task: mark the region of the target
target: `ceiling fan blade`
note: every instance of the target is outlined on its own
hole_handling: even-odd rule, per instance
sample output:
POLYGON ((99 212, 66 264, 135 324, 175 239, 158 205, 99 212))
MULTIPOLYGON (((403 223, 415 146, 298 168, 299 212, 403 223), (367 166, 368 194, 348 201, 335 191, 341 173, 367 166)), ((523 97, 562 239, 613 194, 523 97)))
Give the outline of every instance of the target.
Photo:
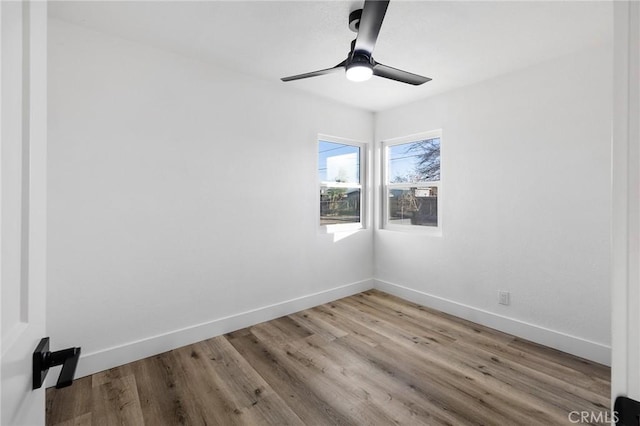
POLYGON ((370 56, 374 49, 383 20, 390 0, 365 0, 359 26, 356 40, 354 48, 354 52, 367 52, 370 56))
POLYGON ((409 84, 416 85, 420 85, 429 81, 431 81, 431 78, 426 77, 415 74, 378 63, 374 62, 373 70, 373 74, 377 76, 409 84))
POLYGON ((281 78, 282 81, 285 82, 302 79, 318 76, 329 74, 333 73, 345 67, 346 63, 346 60, 331 68, 324 69, 307 73, 292 76, 281 78))

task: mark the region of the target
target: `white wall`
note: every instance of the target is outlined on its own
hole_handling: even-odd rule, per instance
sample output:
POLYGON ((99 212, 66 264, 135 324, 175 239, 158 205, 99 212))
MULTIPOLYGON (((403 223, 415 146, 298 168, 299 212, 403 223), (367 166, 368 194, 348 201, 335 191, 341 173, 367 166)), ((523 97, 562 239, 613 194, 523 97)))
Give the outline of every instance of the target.
POLYGON ((470 319, 570 352, 605 363, 610 363, 610 157, 612 92, 611 47, 602 47, 558 59, 437 97, 377 114, 376 119, 376 141, 442 128, 442 238, 388 231, 377 232, 375 238, 375 277, 380 288, 470 319), (499 290, 511 292, 511 306, 497 304, 499 290))
POLYGON ((278 82, 263 81, 52 19, 49 28, 49 220, 48 325, 54 347, 82 346, 84 356, 77 371, 81 375, 350 294, 372 287, 372 230, 365 230, 339 240, 317 232, 317 133, 368 141, 373 139, 373 114, 298 93, 278 82))
POLYGON ((610 331, 609 279, 611 63, 610 48, 593 49, 376 115, 296 92, 277 82, 267 82, 52 19, 49 28, 49 213, 48 330, 54 347, 83 346, 80 376, 368 288, 374 275, 380 289, 585 357, 608 363, 610 331), (443 128, 443 237, 432 237, 386 231, 362 231, 341 239, 317 233, 316 136, 320 133, 368 141, 373 140, 374 118, 376 141, 439 128, 443 128), (497 305, 497 290, 511 291, 512 305, 497 305))

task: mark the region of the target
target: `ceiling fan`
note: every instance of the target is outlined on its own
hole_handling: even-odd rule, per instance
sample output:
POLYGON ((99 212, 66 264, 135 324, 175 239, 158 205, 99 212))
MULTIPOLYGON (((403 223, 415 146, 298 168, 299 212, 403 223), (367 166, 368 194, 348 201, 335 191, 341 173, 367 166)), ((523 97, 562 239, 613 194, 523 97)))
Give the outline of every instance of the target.
POLYGON ((358 34, 356 39, 352 41, 350 51, 346 59, 334 67, 297 75, 281 78, 285 82, 334 73, 344 68, 348 79, 354 81, 366 81, 373 75, 413 85, 420 85, 432 79, 375 62, 372 55, 385 14, 390 0, 365 0, 363 8, 351 12, 349 16, 349 28, 358 34))

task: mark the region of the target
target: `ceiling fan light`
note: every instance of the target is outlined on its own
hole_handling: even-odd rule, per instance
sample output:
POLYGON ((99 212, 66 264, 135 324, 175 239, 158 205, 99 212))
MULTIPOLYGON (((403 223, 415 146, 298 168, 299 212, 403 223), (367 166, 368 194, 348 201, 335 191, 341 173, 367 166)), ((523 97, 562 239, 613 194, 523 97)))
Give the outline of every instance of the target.
POLYGON ((373 71, 372 67, 368 64, 355 64, 346 68, 346 76, 350 81, 359 82, 365 81, 370 79, 373 75, 373 71))

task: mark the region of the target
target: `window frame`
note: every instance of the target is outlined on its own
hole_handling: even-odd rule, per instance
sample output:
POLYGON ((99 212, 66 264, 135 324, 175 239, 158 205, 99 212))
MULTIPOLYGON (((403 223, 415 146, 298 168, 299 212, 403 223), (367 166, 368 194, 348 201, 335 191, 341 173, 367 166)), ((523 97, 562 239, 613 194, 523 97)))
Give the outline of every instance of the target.
MULTIPOLYGON (((409 183, 390 183, 388 162, 389 154, 389 148, 394 146, 412 143, 436 138, 440 140, 440 157, 442 158, 442 130, 438 129, 381 141, 381 206, 381 218, 380 229, 384 230, 417 233, 436 236, 442 236, 442 192, 442 172, 439 181, 432 181, 409 183), (394 224, 389 222, 389 191, 394 189, 427 188, 430 187, 437 187, 437 226, 405 225, 394 224)), ((442 159, 439 168, 442 171, 442 159)))
POLYGON ((366 164, 368 143, 360 141, 341 137, 331 136, 324 134, 318 134, 316 141, 316 202, 316 222, 321 233, 329 234, 340 232, 346 232, 362 230, 366 229, 367 211, 366 205, 367 199, 366 195, 367 181, 367 170, 366 164), (321 141, 352 146, 359 149, 359 184, 321 181, 318 172, 319 158, 319 145, 321 141), (328 188, 358 188, 360 191, 360 221, 350 223, 322 225, 320 208, 321 202, 321 191, 323 187, 328 188))

